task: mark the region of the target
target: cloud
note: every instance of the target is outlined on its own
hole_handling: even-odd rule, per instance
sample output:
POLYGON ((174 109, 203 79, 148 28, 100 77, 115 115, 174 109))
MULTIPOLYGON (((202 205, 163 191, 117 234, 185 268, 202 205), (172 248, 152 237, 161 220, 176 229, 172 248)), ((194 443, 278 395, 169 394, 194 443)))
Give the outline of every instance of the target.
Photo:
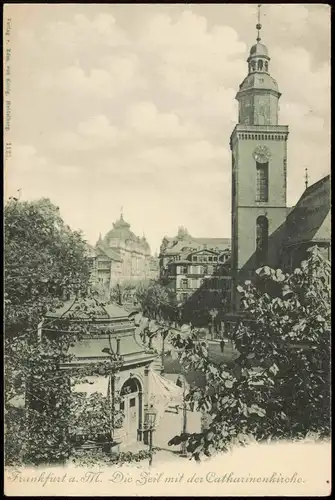
POLYGON ((28 171, 32 173, 40 171, 44 169, 47 164, 47 159, 38 155, 36 149, 32 145, 16 144, 14 143, 12 146, 13 155, 10 161, 7 165, 8 169, 8 172, 15 171, 28 171))
MULTIPOLYGON (((247 72, 248 51, 255 39, 255 5, 215 4, 131 6, 68 4, 57 7, 45 5, 41 16, 31 15, 30 28, 17 22, 17 56, 12 61, 12 70, 19 85, 13 86, 13 117, 18 125, 12 129, 16 143, 35 145, 36 149, 23 149, 16 179, 12 176, 13 185, 22 187, 27 196, 49 194, 64 211, 64 217, 92 237, 110 227, 121 205, 128 205, 128 218, 135 231, 144 229, 157 248, 164 233, 173 233, 182 222, 196 235, 229 236, 231 169, 229 138, 238 117, 236 93, 247 72)), ((282 95, 280 101, 280 123, 289 124, 288 157, 288 203, 293 204, 304 189, 304 168, 308 166, 311 182, 318 180, 329 167, 330 103, 329 10, 320 5, 276 5, 264 5, 262 38, 269 48, 271 74, 276 78, 282 95)), ((36 12, 28 5, 25 12, 36 12)))
POLYGON ((27 180, 35 179, 35 180, 44 175, 48 167, 48 160, 44 157, 39 155, 36 149, 31 145, 14 142, 12 144, 12 157, 6 161, 5 168, 5 174, 4 176, 6 197, 11 196, 17 196, 19 189, 23 189, 27 184, 27 180))
POLYGON ((160 112, 152 102, 148 101, 144 101, 135 104, 128 108, 126 115, 126 120, 128 128, 140 136, 149 136, 152 140, 159 139, 188 139, 201 136, 201 129, 194 123, 187 122, 175 113, 171 112, 168 113, 160 112))
POLYGON ((136 87, 141 88, 145 87, 145 80, 138 75, 138 61, 135 57, 124 56, 120 57, 109 57, 105 67, 107 69, 93 68, 86 72, 77 64, 53 71, 47 70, 40 74, 37 79, 38 88, 42 90, 53 90, 63 92, 68 92, 72 97, 79 98, 90 98, 91 95, 101 98, 114 99, 117 95, 136 87))
POLYGON ((76 131, 66 130, 59 132, 49 139, 49 145, 54 148, 63 148, 67 151, 91 151, 96 152, 104 148, 113 148, 117 143, 120 136, 118 129, 112 125, 106 116, 102 115, 99 115, 78 123, 76 131))
POLYGON ((237 32, 229 26, 215 26, 209 30, 206 18, 196 15, 189 11, 184 11, 174 23, 168 15, 158 15, 151 17, 143 27, 143 32, 139 42, 141 47, 157 55, 157 73, 164 86, 168 89, 182 94, 191 99, 222 86, 224 81, 228 86, 232 78, 237 74, 242 77, 244 69, 240 60, 235 59, 245 51, 246 47, 244 43, 240 41, 237 32))
POLYGON ((101 45, 109 47, 117 47, 127 45, 128 41, 126 32, 117 26, 115 18, 111 14, 102 13, 97 15, 91 20, 83 14, 78 14, 74 16, 73 22, 68 22, 58 21, 49 23, 44 36, 41 41, 45 43, 53 44, 67 51, 77 53, 88 46, 93 47, 101 45))
POLYGON ((330 102, 330 62, 315 66, 312 62, 310 54, 302 47, 293 47, 289 51, 279 48, 273 49, 270 54, 272 58, 270 66, 270 71, 277 79, 281 91, 286 100, 300 102, 306 105, 315 113, 328 113, 330 102))
MULTIPOLYGON (((137 161, 144 166, 155 171, 163 170, 168 177, 171 173, 175 176, 179 170, 182 178, 183 173, 194 175, 194 171, 200 169, 203 176, 208 175, 209 171, 218 165, 222 166, 223 163, 228 160, 228 152, 225 148, 212 145, 210 142, 203 140, 191 141, 177 145, 172 148, 161 146, 156 147, 139 151, 136 157, 137 161)), ((190 178, 186 177, 188 183, 190 178)))

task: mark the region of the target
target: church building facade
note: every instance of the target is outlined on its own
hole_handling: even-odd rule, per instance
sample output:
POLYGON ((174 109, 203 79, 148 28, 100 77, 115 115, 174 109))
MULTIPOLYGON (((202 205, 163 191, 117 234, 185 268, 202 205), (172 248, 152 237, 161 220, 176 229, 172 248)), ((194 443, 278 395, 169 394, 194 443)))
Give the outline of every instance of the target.
POLYGON ((267 47, 261 41, 260 35, 261 25, 257 24, 258 35, 256 44, 251 47, 247 63, 247 75, 241 84, 236 96, 239 111, 238 122, 231 135, 230 142, 232 157, 232 237, 231 268, 232 278, 231 313, 238 314, 240 309, 237 285, 254 276, 256 269, 265 265, 291 271, 293 263, 297 267, 306 254, 306 249, 316 244, 322 247, 325 255, 329 257, 330 237, 330 180, 328 175, 309 188, 306 179, 306 190, 295 207, 287 207, 287 150, 289 126, 279 124, 279 100, 281 96, 277 83, 270 73, 270 59, 267 47))
MULTIPOLYGON (((270 58, 266 46, 260 42, 259 35, 256 44, 252 46, 247 62, 248 74, 242 83, 236 96, 239 104, 239 118, 231 136, 230 143, 232 154, 232 268, 233 282, 247 277, 258 267, 279 261, 275 247, 271 253, 268 247, 268 236, 276 231, 283 223, 287 217, 286 196, 287 170, 287 142, 289 131, 287 125, 278 124, 278 113, 280 94, 277 83, 270 74, 270 58)), ((233 287, 232 304, 236 304, 235 287, 233 287)))

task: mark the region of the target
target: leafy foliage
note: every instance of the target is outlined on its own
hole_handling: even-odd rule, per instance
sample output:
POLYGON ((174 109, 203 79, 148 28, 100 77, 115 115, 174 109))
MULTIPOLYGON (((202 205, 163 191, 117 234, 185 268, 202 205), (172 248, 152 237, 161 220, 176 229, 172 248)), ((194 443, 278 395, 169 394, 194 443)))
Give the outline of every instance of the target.
POLYGON ((115 404, 112 409, 109 401, 96 393, 87 398, 72 392, 70 380, 84 381, 86 376, 105 373, 114 374, 122 367, 122 359, 111 352, 107 362, 83 369, 67 371, 62 368, 73 360, 69 350, 82 335, 93 336, 92 322, 104 309, 104 305, 93 295, 88 295, 90 283, 90 266, 86 252, 86 245, 80 233, 71 231, 63 222, 56 207, 47 199, 29 203, 11 199, 5 207, 5 412, 6 419, 5 432, 5 459, 7 465, 29 463, 36 464, 66 461, 74 446, 72 430, 81 426, 84 435, 91 437, 98 433, 104 434, 108 431, 110 437, 112 427, 117 427, 122 417, 115 404), (63 316, 51 318, 45 315, 63 307, 63 316), (63 297, 75 296, 65 309, 63 297), (37 333, 43 319, 43 335, 42 342, 37 333))
POLYGON ((12 198, 5 206, 4 220, 5 256, 4 262, 5 272, 5 313, 6 337, 19 334, 28 327, 36 328, 43 315, 51 308, 59 306, 64 295, 82 293, 87 293, 90 273, 89 263, 85 256, 85 243, 80 233, 73 231, 62 221, 58 209, 47 199, 31 202, 20 202, 12 198))
POLYGON ((330 310, 330 263, 323 258, 318 247, 309 250, 309 258, 290 275, 265 267, 258 270, 256 284, 248 281, 240 289, 245 317, 240 323, 234 343, 240 354, 239 358, 229 365, 216 364, 209 359, 206 342, 198 342, 193 331, 186 339, 177 334, 173 340, 175 347, 181 350, 180 361, 186 369, 203 371, 206 375, 206 385, 205 389, 193 388, 186 398, 195 402, 199 410, 206 412, 212 420, 200 434, 185 434, 171 439, 170 444, 186 442, 188 451, 198 461, 203 453, 209 456, 218 450, 222 451, 235 443, 247 443, 252 439, 263 440, 271 437, 292 439, 303 437, 310 432, 316 432, 322 437, 330 433, 330 310))
POLYGON ((77 450, 72 454, 70 459, 74 465, 79 467, 95 465, 108 466, 122 465, 130 462, 135 463, 139 463, 145 460, 147 460, 161 449, 157 447, 153 447, 152 450, 141 450, 136 453, 129 452, 124 452, 112 454, 106 454, 99 449, 83 450, 77 450))
POLYGON ((136 291, 136 296, 144 315, 151 319, 165 319, 176 320, 176 305, 174 297, 171 291, 158 282, 151 282, 147 284, 145 283, 140 284, 136 291))

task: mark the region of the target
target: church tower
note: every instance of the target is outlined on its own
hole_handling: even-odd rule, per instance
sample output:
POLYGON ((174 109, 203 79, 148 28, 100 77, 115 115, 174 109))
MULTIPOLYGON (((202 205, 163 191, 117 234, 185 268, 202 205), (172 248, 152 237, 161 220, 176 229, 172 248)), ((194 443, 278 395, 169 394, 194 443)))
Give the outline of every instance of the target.
POLYGON ((241 84, 236 96, 239 108, 238 123, 231 134, 230 145, 232 158, 232 309, 238 308, 236 288, 237 284, 252 276, 258 267, 277 262, 275 239, 271 237, 279 231, 286 218, 287 210, 286 206, 287 150, 288 126, 278 124, 278 115, 280 94, 277 83, 270 73, 270 59, 267 47, 261 42, 260 5, 258 8, 257 43, 251 47, 247 63, 248 74, 241 84))

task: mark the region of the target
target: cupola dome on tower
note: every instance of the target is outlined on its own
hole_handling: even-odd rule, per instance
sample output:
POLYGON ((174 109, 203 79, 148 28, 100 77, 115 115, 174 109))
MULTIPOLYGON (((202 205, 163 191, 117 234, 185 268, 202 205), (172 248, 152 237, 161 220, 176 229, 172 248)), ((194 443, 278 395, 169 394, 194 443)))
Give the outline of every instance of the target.
POLYGON ((259 42, 258 42, 252 46, 250 50, 250 58, 253 57, 263 56, 264 57, 269 58, 268 54, 268 50, 266 46, 263 44, 259 42))

